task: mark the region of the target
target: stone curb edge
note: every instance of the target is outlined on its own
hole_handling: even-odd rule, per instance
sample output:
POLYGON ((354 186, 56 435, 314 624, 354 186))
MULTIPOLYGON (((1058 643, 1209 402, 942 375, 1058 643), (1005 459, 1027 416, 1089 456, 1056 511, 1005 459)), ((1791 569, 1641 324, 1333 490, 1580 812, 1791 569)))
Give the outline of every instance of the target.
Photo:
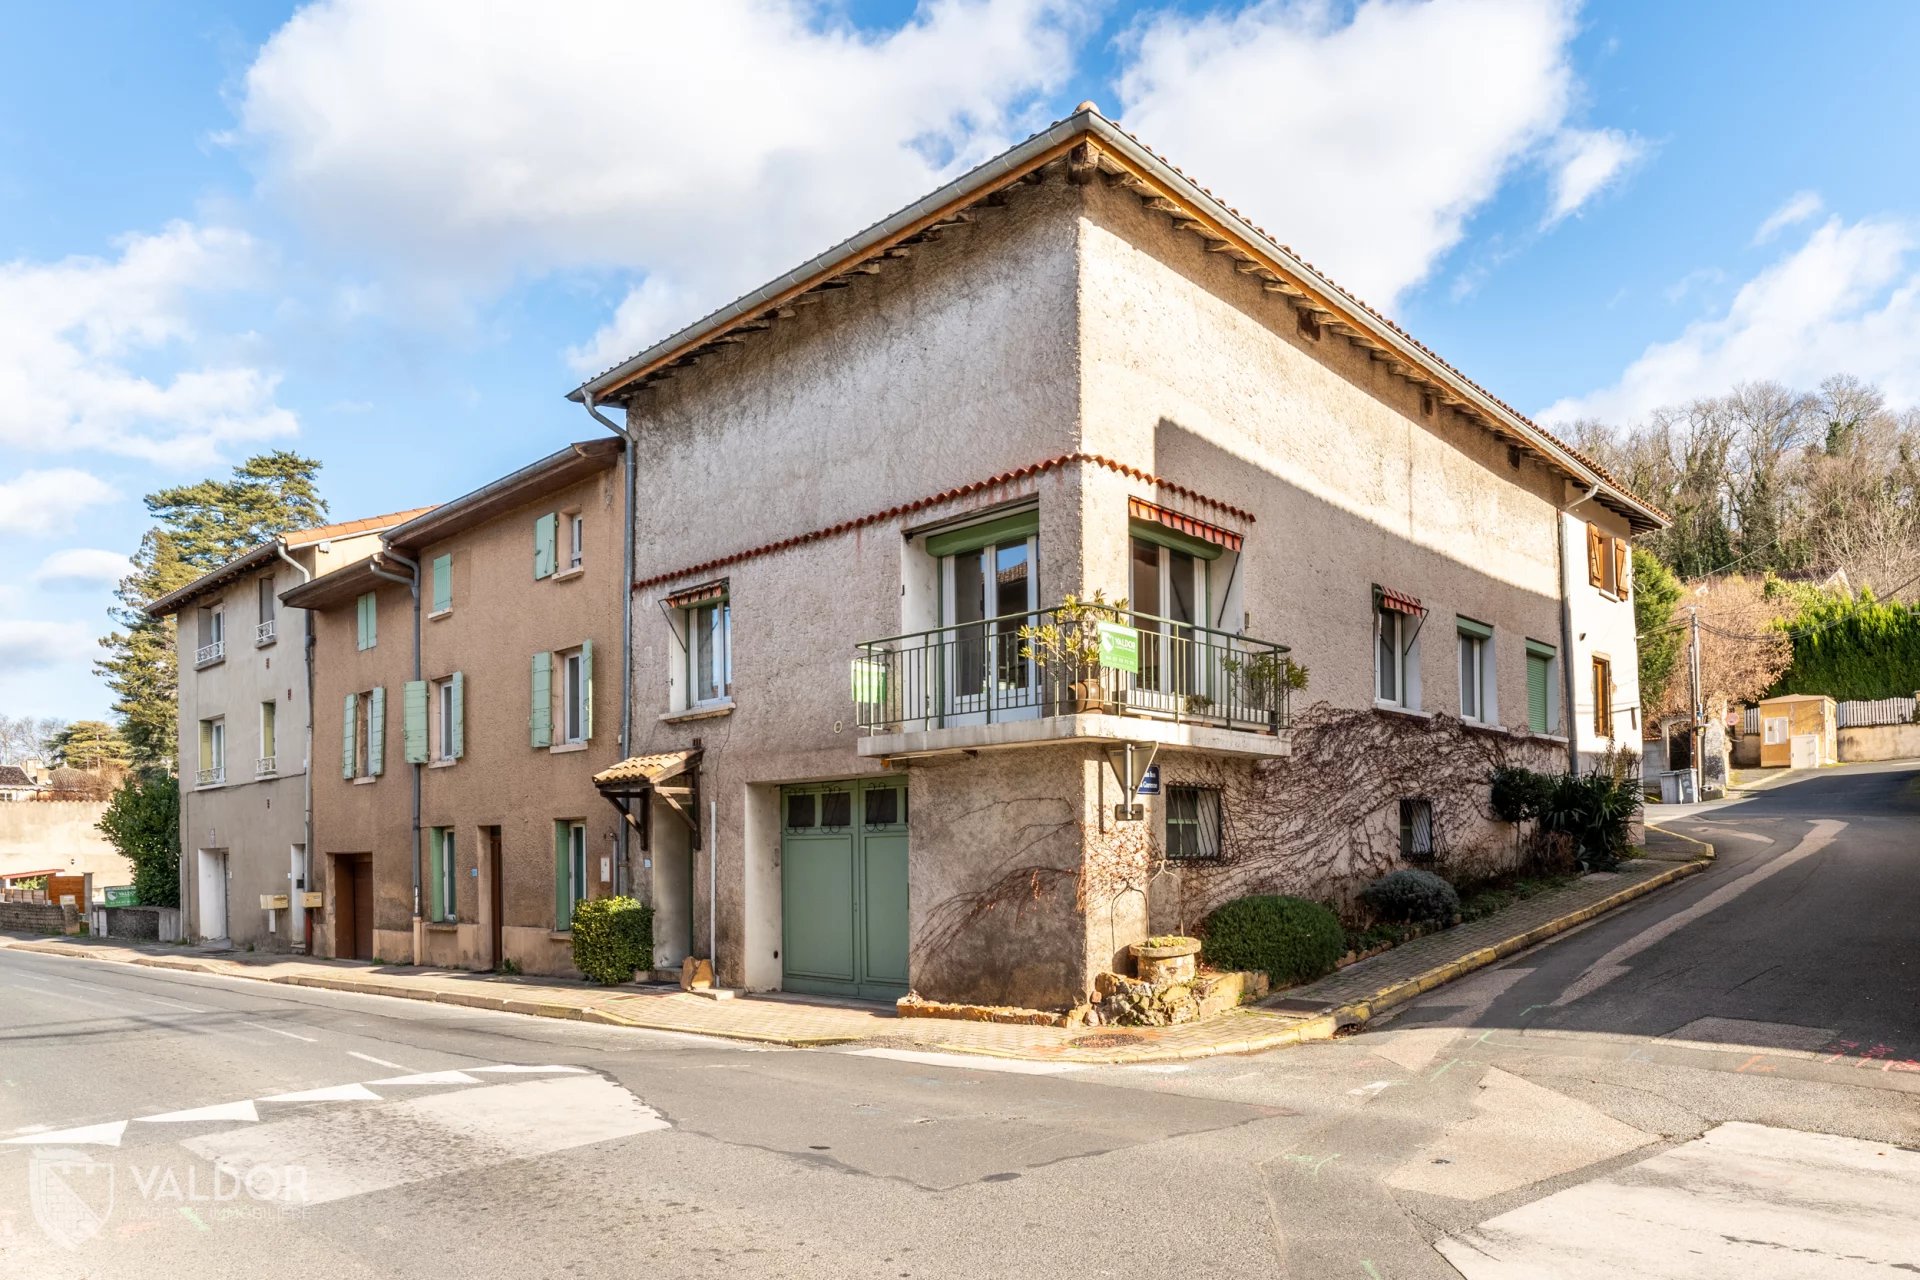
POLYGON ((1677 865, 1620 890, 1599 901, 1518 934, 1385 987, 1364 998, 1337 1007, 1326 1019, 1340 1028, 1362 1026, 1379 1013, 1596 918, 1663 887, 1707 870, 1716 854, 1711 845, 1679 836, 1703 847, 1707 852, 1691 861, 1677 865))

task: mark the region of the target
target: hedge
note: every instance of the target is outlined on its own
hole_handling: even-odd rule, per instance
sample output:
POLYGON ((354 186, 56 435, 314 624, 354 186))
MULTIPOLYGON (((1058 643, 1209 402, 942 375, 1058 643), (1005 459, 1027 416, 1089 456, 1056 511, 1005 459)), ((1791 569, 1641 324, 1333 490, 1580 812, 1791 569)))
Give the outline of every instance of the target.
POLYGON ((1248 970, 1265 972, 1276 986, 1308 981, 1332 971, 1346 948, 1345 931, 1335 914, 1324 906, 1296 898, 1273 895, 1254 895, 1230 901, 1214 911, 1202 927, 1203 955, 1209 965, 1220 970, 1248 970))
POLYGON ((651 970, 653 961, 652 909, 629 897, 615 896, 577 902, 571 921, 572 956, 575 967, 588 979, 608 986, 632 981, 636 970, 651 970))
POLYGON ((1793 662, 1769 694, 1821 694, 1842 701, 1912 696, 1920 687, 1920 605, 1881 602, 1865 589, 1854 599, 1820 593, 1804 600, 1798 616, 1791 623, 1793 662))

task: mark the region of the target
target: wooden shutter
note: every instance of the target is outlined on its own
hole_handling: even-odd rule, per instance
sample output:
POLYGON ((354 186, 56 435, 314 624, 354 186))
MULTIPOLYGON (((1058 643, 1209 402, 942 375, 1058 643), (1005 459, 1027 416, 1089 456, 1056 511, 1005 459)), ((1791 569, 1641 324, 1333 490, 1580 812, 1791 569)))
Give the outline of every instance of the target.
POLYGON ((1586 538, 1590 585, 1598 587, 1604 586, 1605 574, 1605 539, 1597 526, 1590 523, 1586 526, 1586 538))
POLYGON ((535 525, 534 578, 541 579, 552 576, 555 571, 557 535, 557 515, 551 513, 538 517, 535 525))
POLYGON ((581 716, 582 736, 583 740, 590 740, 592 735, 593 690, 592 664, 593 660, 593 646, 591 640, 583 641, 581 649, 581 688, 580 695, 582 703, 581 716))
POLYGON ((555 878, 554 885, 555 931, 569 931, 571 923, 571 904, 569 854, 569 824, 564 821, 554 823, 554 858, 555 878))
POLYGON ((451 720, 451 756, 456 759, 462 758, 464 754, 464 673, 456 672, 451 678, 452 697, 451 720))
POLYGON ((1610 703, 1611 683, 1609 661, 1596 656, 1593 660, 1592 675, 1594 706, 1593 728, 1598 737, 1609 738, 1612 732, 1610 703))
POLYGON ((552 654, 547 652, 533 654, 531 668, 530 743, 535 748, 549 747, 552 743, 552 654))
POLYGON ((1614 570, 1614 591, 1620 598, 1625 599, 1629 593, 1629 577, 1630 551, 1628 542, 1623 539, 1616 539, 1612 542, 1614 570))
POLYGON ((407 763, 426 763, 428 759, 428 712, 429 687, 426 681, 406 681, 403 687, 403 755, 407 763))
POLYGON ((446 554, 435 558, 432 564, 432 611, 438 613, 450 609, 452 601, 451 586, 451 554, 446 554))
POLYGON ((371 776, 380 776, 384 771, 384 686, 376 686, 369 692, 367 743, 367 773, 371 776))
POLYGON ((429 830, 429 871, 431 887, 430 896, 430 919, 437 921, 444 920, 446 916, 444 863, 444 830, 436 827, 429 830))
POLYGON ((358 705, 358 694, 349 692, 344 699, 344 722, 342 768, 343 779, 352 780, 356 775, 356 740, 358 705))

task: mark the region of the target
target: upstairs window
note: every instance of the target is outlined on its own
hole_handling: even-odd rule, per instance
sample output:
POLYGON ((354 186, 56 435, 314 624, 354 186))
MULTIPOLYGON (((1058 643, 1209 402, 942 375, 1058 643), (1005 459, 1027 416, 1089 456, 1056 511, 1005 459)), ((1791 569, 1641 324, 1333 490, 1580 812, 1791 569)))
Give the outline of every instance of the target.
POLYGON ((276 601, 273 576, 267 575, 257 581, 257 598, 258 618, 256 628, 256 645, 264 646, 273 642, 276 637, 276 601))
POLYGON ((1492 725, 1497 720, 1493 628, 1464 616, 1456 619, 1461 715, 1465 720, 1492 725))
POLYGON ((1627 540, 1609 536, 1596 525, 1589 522, 1587 526, 1587 556, 1590 584, 1606 594, 1624 600, 1629 594, 1630 562, 1630 545, 1627 540))
POLYGON ((356 603, 356 648, 362 652, 377 646, 377 595, 373 592, 366 592, 359 596, 356 603))
POLYGON ((1610 659, 1596 655, 1592 660, 1593 732, 1599 738, 1610 739, 1614 736, 1613 717, 1613 682, 1610 659))
POLYGON ((583 566, 584 548, 584 517, 577 512, 567 514, 568 542, 568 558, 567 565, 569 569, 579 569, 583 566))
POLYGON ((1376 704, 1416 710, 1420 704, 1420 682, 1418 636, 1425 612, 1419 601, 1400 592, 1376 587, 1374 596, 1373 627, 1376 704))
POLYGON ((1528 701, 1528 724, 1531 731, 1538 734, 1552 733, 1555 722, 1556 674, 1557 650, 1551 645, 1530 639, 1526 641, 1528 701))

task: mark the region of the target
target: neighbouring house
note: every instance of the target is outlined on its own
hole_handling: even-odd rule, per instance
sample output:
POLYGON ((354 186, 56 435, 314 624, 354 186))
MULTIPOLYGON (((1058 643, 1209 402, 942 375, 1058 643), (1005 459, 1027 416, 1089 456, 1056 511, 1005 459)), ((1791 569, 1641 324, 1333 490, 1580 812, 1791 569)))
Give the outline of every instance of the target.
POLYGON ((573 399, 624 411, 644 496, 633 513, 632 754, 602 784, 638 821, 633 883, 653 903, 659 963, 707 954, 726 985, 1063 1007, 1153 931, 1191 928, 1221 900, 1256 890, 1339 897, 1402 861, 1495 869, 1518 856, 1514 833, 1487 813, 1487 770, 1502 761, 1559 769, 1632 733, 1634 639, 1621 548, 1665 519, 1588 459, 1485 392, 1089 107, 581 386, 573 399), (1089 615, 1063 606, 1094 591, 1127 608, 1089 615))
POLYGON ((46 784, 22 765, 0 765, 0 802, 18 802, 34 800, 45 788, 46 784))
POLYGON ((305 529, 265 541, 147 607, 150 616, 176 618, 178 686, 182 925, 187 937, 270 950, 308 950, 312 946, 310 913, 302 905, 315 880, 308 853, 306 764, 310 727, 309 620, 301 609, 282 607, 279 595, 297 583, 373 554, 381 531, 421 513, 415 510, 305 529))
POLYGON ((569 930, 574 902, 620 889, 620 813, 594 787, 593 775, 619 759, 625 511, 622 440, 611 437, 576 444, 384 532, 376 554, 285 593, 284 603, 310 610, 314 620, 318 759, 314 779, 314 840, 328 903, 316 947, 323 955, 481 969, 511 964, 528 973, 572 974, 569 930))

